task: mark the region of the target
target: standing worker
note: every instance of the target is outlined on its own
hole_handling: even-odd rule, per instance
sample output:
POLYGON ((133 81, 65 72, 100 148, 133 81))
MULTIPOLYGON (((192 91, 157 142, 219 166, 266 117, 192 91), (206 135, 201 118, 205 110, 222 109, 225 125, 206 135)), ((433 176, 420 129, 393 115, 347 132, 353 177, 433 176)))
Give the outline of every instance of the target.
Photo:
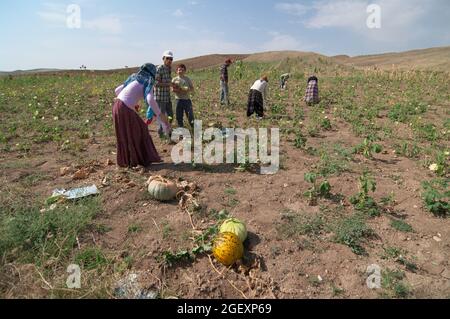
POLYGON ((221 105, 224 105, 229 106, 229 92, 228 79, 229 81, 228 72, 228 68, 232 63, 231 59, 227 59, 220 69, 220 89, 221 87, 220 101, 221 105))
MULTIPOLYGON (((171 69, 174 57, 173 51, 165 51, 162 58, 164 63, 158 67, 156 72, 155 97, 156 101, 162 113, 168 117, 170 124, 173 120, 173 111, 171 99, 172 75, 172 71, 171 69)), ((158 121, 159 125, 158 132, 161 138, 164 132, 162 123, 158 121)))

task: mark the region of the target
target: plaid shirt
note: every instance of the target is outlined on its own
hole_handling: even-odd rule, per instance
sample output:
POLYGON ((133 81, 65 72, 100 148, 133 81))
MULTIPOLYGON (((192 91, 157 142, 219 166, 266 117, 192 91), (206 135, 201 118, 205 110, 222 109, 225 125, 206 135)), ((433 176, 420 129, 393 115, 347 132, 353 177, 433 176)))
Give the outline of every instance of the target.
MULTIPOLYGON (((168 67, 164 65, 162 65, 157 68, 156 79, 156 84, 161 83, 171 83, 172 81, 171 72, 171 68, 168 67)), ((155 90, 155 98, 157 102, 171 102, 170 87, 157 87, 156 85, 155 90)))
POLYGON ((221 75, 221 80, 224 79, 228 84, 228 66, 227 64, 223 64, 220 69, 221 75))
POLYGON ((307 103, 318 103, 319 101, 319 92, 318 85, 316 81, 310 81, 308 85, 306 91, 305 97, 304 98, 307 103))

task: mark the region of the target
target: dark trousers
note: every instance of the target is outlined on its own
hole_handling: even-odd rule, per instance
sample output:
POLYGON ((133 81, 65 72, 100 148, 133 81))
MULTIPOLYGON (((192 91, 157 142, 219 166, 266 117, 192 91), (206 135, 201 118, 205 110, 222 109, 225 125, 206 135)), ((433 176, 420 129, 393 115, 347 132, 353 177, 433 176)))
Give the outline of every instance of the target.
POLYGON ((184 127, 184 123, 183 118, 185 113, 188 118, 189 122, 192 128, 194 127, 194 114, 193 110, 192 101, 190 100, 176 100, 176 115, 178 126, 179 128, 184 127))
POLYGON ((256 90, 250 90, 248 100, 247 112, 247 116, 249 117, 255 113, 258 115, 256 116, 263 117, 264 115, 264 102, 262 93, 256 90))

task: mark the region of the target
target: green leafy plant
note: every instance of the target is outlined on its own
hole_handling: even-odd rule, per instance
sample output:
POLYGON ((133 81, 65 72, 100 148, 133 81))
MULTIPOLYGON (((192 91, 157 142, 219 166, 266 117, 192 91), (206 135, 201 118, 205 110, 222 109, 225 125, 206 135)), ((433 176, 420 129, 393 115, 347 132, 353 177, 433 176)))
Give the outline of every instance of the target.
POLYGON ((309 200, 309 204, 312 206, 316 205, 318 197, 323 197, 328 198, 331 194, 331 187, 330 183, 326 180, 323 181, 319 184, 317 184, 317 175, 314 173, 305 173, 304 177, 305 181, 311 184, 312 184, 312 186, 309 190, 305 192, 305 196, 307 196, 309 200))
POLYGON ((172 267, 181 262, 193 262, 197 256, 211 251, 212 247, 212 241, 219 232, 220 224, 229 217, 228 211, 224 210, 218 212, 215 210, 210 211, 210 215, 215 221, 215 223, 204 230, 201 234, 196 236, 193 240, 194 248, 188 249, 180 250, 175 253, 170 250, 163 252, 157 259, 162 262, 165 266, 172 267))
POLYGON ((405 275, 403 271, 397 270, 392 270, 388 269, 388 270, 382 272, 382 288, 385 289, 385 296, 391 298, 407 298, 411 293, 410 288, 402 281, 405 279, 405 275))
POLYGON ((246 70, 245 66, 243 62, 239 60, 235 62, 234 73, 236 79, 238 80, 242 80, 246 71, 246 70))
POLYGON ((435 157, 434 163, 437 165, 436 175, 441 176, 439 177, 444 177, 448 174, 449 170, 448 167, 450 166, 448 165, 449 157, 445 151, 438 151, 435 157))
POLYGON ((377 153, 377 154, 382 152, 382 146, 378 144, 374 143, 374 138, 372 137, 366 137, 361 144, 357 145, 354 149, 354 154, 361 154, 365 157, 369 159, 373 158, 373 153, 377 153))
POLYGON ((307 139, 299 130, 296 134, 294 142, 294 146, 299 149, 304 149, 306 146, 307 139))
POLYGON ((401 144, 395 144, 394 147, 395 151, 397 155, 402 156, 409 158, 417 158, 420 154, 422 150, 421 149, 416 143, 411 144, 406 142, 402 142, 401 144))
POLYGON ((320 125, 322 129, 327 130, 328 130, 328 131, 332 129, 332 125, 330 120, 329 118, 325 118, 321 120, 320 125))
POLYGON ((89 248, 77 253, 77 254, 75 258, 75 262, 86 270, 100 269, 108 263, 108 260, 100 249, 96 248, 89 248))
POLYGON ((391 227, 399 231, 407 233, 412 232, 413 232, 413 230, 412 226, 405 222, 401 220, 396 219, 392 219, 391 223, 391 227))
POLYGON ((362 246, 362 242, 366 239, 371 237, 374 235, 374 231, 367 226, 364 216, 358 214, 354 214, 354 215, 343 219, 338 222, 334 229, 335 237, 336 242, 346 245, 351 248, 354 253, 358 255, 362 255, 366 254, 366 250, 362 246))
POLYGON ((320 150, 320 159, 318 163, 316 169, 317 173, 326 178, 333 175, 339 175, 344 171, 348 170, 348 163, 351 158, 343 149, 336 148, 330 152, 327 150, 320 150))
POLYGON ((354 206, 356 210, 361 212, 371 217, 376 217, 381 215, 380 209, 377 204, 373 198, 369 196, 369 192, 376 192, 376 182, 374 178, 369 174, 366 170, 361 177, 360 175, 359 182, 359 193, 351 197, 350 201, 354 206))
POLYGON ((417 115, 425 113, 427 110, 426 105, 422 103, 418 103, 417 101, 414 101, 407 104, 397 104, 392 107, 388 114, 388 118, 393 121, 396 122, 400 122, 404 123, 408 121, 409 117, 413 115, 417 115))
POLYGON ((423 182, 422 185, 423 190, 422 195, 423 200, 425 205, 425 208, 433 214, 438 217, 448 217, 450 214, 450 205, 448 199, 450 196, 450 191, 446 190, 448 187, 448 182, 447 178, 442 180, 436 180, 428 182, 423 182))
POLYGON ((169 267, 173 266, 177 263, 179 263, 183 261, 192 261, 193 257, 189 251, 183 250, 177 251, 179 252, 174 253, 170 251, 165 251, 161 254, 159 258, 163 263, 165 265, 169 267))

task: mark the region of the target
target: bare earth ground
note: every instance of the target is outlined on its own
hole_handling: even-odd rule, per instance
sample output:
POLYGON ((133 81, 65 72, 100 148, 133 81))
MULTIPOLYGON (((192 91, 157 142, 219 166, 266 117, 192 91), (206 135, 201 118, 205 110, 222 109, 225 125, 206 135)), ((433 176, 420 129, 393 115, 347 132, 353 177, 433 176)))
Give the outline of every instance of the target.
MULTIPOLYGON (((104 233, 93 229, 82 234, 75 250, 93 246, 101 248, 114 265, 131 256, 134 263, 124 272, 108 271, 98 277, 90 275, 82 295, 63 290, 66 277, 65 267, 58 266, 54 269, 56 276, 50 279, 31 264, 10 264, 5 266, 2 276, 3 296, 9 298, 62 296, 83 297, 113 297, 113 285, 127 273, 136 273, 142 286, 157 291, 161 297, 198 298, 378 298, 383 295, 381 290, 369 290, 366 284, 368 265, 377 264, 383 269, 401 269, 404 273, 413 298, 450 298, 450 220, 435 217, 425 209, 421 196, 421 182, 434 178, 433 173, 419 165, 418 161, 398 156, 393 153, 392 145, 383 141, 384 151, 370 160, 356 154, 345 172, 329 177, 333 195, 341 195, 340 200, 320 199, 317 206, 310 206, 303 194, 310 187, 303 176, 318 164, 318 157, 292 146, 292 140, 283 138, 281 145, 282 168, 276 175, 264 176, 251 172, 237 172, 234 165, 220 165, 208 168, 173 164, 170 155, 172 146, 160 140, 153 124, 151 134, 165 164, 154 166, 149 173, 116 170, 115 164, 115 139, 114 135, 97 137, 86 142, 86 150, 77 154, 60 153, 56 145, 50 143, 27 155, 14 151, 0 155, 2 166, 0 180, 3 185, 12 185, 33 174, 45 176, 42 182, 31 186, 29 191, 41 197, 48 197, 55 188, 63 187, 67 189, 90 184, 102 185, 106 178, 107 184, 100 189, 102 210, 94 222, 109 230, 104 233), (175 180, 180 178, 197 184, 200 189, 198 200, 202 205, 202 213, 193 214, 193 222, 197 229, 205 229, 211 222, 207 215, 208 211, 227 209, 232 215, 245 221, 250 234, 246 244, 246 267, 225 268, 209 258, 207 254, 200 255, 191 263, 179 263, 172 267, 164 266, 157 257, 167 250, 175 251, 192 248, 192 227, 188 215, 180 210, 177 202, 160 203, 145 197, 145 182, 152 175, 162 175, 175 180), (377 181, 377 191, 372 195, 377 202, 395 192, 395 203, 391 209, 367 222, 376 235, 363 244, 368 255, 357 256, 349 247, 335 242, 331 231, 321 231, 316 234, 285 236, 279 230, 287 211, 294 212, 306 217, 323 216, 332 220, 352 215, 354 209, 347 199, 358 192, 358 179, 364 168, 369 168, 377 181), (417 266, 416 270, 410 271, 393 259, 383 257, 387 247, 395 247, 403 251, 405 256, 417 266), (81 181, 73 181, 71 173, 61 177, 60 168, 76 166, 91 168, 90 177, 81 181), (413 232, 400 232, 389 226, 393 217, 399 218, 412 226, 413 232), (130 233, 129 226, 138 224, 142 231, 130 233), (102 293, 98 293, 98 286, 106 286, 102 293)), ((308 138, 307 146, 317 149, 337 142, 349 149, 362 141, 355 137, 349 124, 338 117, 331 108, 325 112, 333 124, 333 129, 308 138)), ((235 115, 238 123, 245 122, 245 102, 238 102, 230 113, 235 115)), ((446 117, 445 106, 433 106, 434 112, 426 113, 430 120, 446 117)), ((292 91, 288 95, 288 109, 291 114, 299 104, 292 91)), ((301 105, 305 112, 304 126, 308 125, 312 108, 301 105)), ((211 109, 216 112, 221 111, 216 98, 212 98, 211 109)), ((399 136, 405 130, 401 124, 397 127, 399 136)), ((239 96, 245 98, 246 89, 243 89, 239 96)))
MULTIPOLYGON (((232 271, 225 272, 225 278, 232 281, 248 298, 334 298, 332 286, 344 289, 343 298, 377 298, 377 292, 369 290, 366 285, 366 268, 373 263, 385 268, 395 268, 395 263, 381 259, 380 252, 383 246, 399 247, 413 254, 420 269, 417 273, 407 273, 407 278, 418 298, 448 297, 450 292, 449 279, 449 264, 450 226, 448 220, 433 218, 423 210, 421 198, 416 194, 421 181, 427 178, 427 173, 418 171, 414 162, 403 159, 394 159, 388 155, 381 155, 372 167, 377 174, 378 187, 386 194, 394 189, 398 203, 396 209, 414 229, 415 233, 407 235, 398 232, 389 227, 389 216, 373 219, 370 224, 379 237, 368 248, 369 257, 355 256, 348 247, 329 242, 326 236, 310 242, 308 238, 297 238, 293 240, 281 240, 277 234, 274 225, 281 221, 281 212, 285 209, 299 211, 303 210, 312 215, 320 212, 318 207, 310 208, 302 197, 302 193, 308 188, 302 177, 315 160, 295 150, 287 150, 286 168, 273 176, 264 176, 248 173, 235 173, 233 169, 207 173, 167 164, 156 167, 152 173, 196 182, 201 188, 201 201, 218 210, 228 205, 229 199, 223 190, 234 187, 238 204, 230 210, 233 215, 246 221, 251 235, 247 246, 248 252, 260 257, 265 267, 261 268, 258 284, 247 284, 248 279, 232 271), (324 282, 317 286, 311 282, 320 275, 324 282), (432 239, 439 233, 443 239, 440 243, 432 239), (397 176, 403 183, 399 184, 393 177, 397 176)), ((112 228, 111 232, 103 236, 87 233, 80 244, 94 244, 114 253, 124 252, 140 255, 132 271, 151 272, 153 276, 146 276, 145 286, 161 287, 161 283, 156 278, 164 282, 167 292, 185 298, 242 298, 241 294, 214 271, 207 257, 201 258, 191 265, 166 271, 165 276, 155 258, 164 250, 185 246, 187 241, 183 237, 190 228, 188 216, 181 213, 176 203, 165 204, 142 200, 143 184, 148 176, 135 173, 120 174, 114 166, 103 165, 82 184, 100 184, 105 176, 111 176, 112 185, 101 190, 104 211, 98 218, 98 222, 112 228), (145 231, 131 236, 128 232, 128 225, 137 221, 145 231), (163 240, 162 230, 164 221, 170 225, 171 230, 170 240, 163 240), (127 188, 121 180, 124 175, 129 180, 138 181, 134 187, 127 188)), ((63 185, 68 188, 80 186, 69 177, 59 177, 59 169, 71 163, 71 159, 55 159, 51 149, 43 151, 30 162, 27 169, 2 171, 3 182, 12 182, 21 176, 38 171, 52 179, 36 188, 37 193, 51 194, 56 185, 63 185)), ((114 161, 112 145, 115 139, 111 138, 90 146, 85 156, 101 163, 106 163, 107 159, 114 161)), ((329 180, 334 185, 333 192, 349 196, 357 190, 352 174, 346 174, 329 180)), ((14 292, 15 296, 39 297, 46 296, 39 293, 31 295, 27 281, 22 289, 20 280, 14 292)), ((158 138, 154 139, 166 162, 170 164, 169 147, 160 143, 158 138)), ((346 140, 340 129, 341 137, 332 136, 342 143, 352 145, 352 140, 346 140)), ((338 214, 340 204, 331 207, 330 214, 338 214)), ((344 203, 342 214, 348 214, 350 204, 344 203)), ((201 220, 195 219, 196 224, 201 226, 201 220)))

